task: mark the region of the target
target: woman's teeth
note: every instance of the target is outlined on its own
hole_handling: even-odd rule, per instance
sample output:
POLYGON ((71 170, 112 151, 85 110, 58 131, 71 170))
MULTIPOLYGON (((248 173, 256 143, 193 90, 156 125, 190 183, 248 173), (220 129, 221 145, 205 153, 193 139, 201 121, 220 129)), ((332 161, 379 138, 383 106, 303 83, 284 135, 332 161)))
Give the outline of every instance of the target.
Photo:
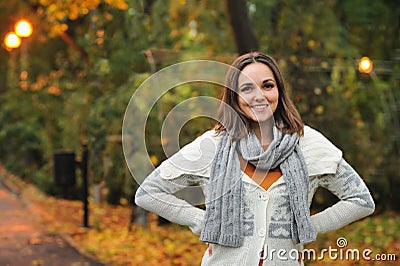
POLYGON ((269 106, 266 104, 262 104, 264 105, 254 105, 250 106, 251 108, 256 109, 261 109, 266 108, 269 106))

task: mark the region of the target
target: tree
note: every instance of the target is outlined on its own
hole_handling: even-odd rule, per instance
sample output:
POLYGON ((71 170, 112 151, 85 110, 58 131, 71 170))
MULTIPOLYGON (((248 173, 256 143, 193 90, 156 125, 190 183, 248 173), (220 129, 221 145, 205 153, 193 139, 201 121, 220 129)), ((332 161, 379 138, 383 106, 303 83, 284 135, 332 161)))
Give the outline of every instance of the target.
POLYGON ((247 9, 248 11, 246 0, 225 0, 226 12, 227 19, 231 27, 235 41, 236 45, 237 52, 240 54, 244 54, 251 51, 255 50, 259 50, 259 45, 256 37, 253 32, 253 27, 251 22, 248 16, 247 9))

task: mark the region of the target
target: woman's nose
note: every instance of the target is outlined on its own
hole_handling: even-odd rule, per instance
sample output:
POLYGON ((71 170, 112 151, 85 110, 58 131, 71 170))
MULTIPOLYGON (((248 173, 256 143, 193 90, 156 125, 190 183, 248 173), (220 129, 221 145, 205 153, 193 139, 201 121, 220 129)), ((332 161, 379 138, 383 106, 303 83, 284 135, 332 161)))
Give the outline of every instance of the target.
POLYGON ((258 87, 256 87, 254 91, 254 98, 257 100, 264 100, 265 98, 265 97, 264 93, 262 89, 258 87))

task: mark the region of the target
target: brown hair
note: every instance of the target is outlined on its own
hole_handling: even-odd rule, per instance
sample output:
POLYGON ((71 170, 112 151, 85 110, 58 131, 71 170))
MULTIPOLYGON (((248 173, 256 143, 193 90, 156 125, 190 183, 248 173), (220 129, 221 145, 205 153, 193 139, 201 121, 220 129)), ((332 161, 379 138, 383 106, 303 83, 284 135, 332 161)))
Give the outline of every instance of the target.
POLYGON ((288 96, 285 89, 285 82, 282 74, 275 60, 269 56, 260 52, 250 52, 239 57, 233 62, 227 73, 226 78, 225 85, 221 99, 221 103, 218 111, 217 118, 218 120, 215 126, 215 131, 219 134, 224 131, 228 130, 233 139, 239 139, 245 136, 251 128, 251 122, 240 108, 238 102, 238 96, 237 92, 238 88, 238 79, 241 72, 246 66, 252 63, 259 62, 264 64, 270 68, 274 75, 277 85, 279 93, 278 106, 273 116, 274 116, 276 126, 283 132, 289 134, 296 133, 301 137, 304 133, 304 125, 300 116, 300 115, 295 106, 288 96))

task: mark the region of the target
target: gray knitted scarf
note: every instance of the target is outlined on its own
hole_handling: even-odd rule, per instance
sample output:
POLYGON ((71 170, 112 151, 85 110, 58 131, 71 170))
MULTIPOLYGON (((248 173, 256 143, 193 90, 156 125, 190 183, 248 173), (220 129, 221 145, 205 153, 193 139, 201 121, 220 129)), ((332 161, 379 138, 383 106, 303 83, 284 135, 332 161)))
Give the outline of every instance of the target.
POLYGON ((308 202, 308 175, 304 159, 298 145, 299 137, 296 133, 292 134, 284 134, 274 126, 274 139, 265 152, 252 130, 246 138, 233 142, 227 133, 223 133, 211 170, 209 195, 212 200, 207 205, 204 224, 200 237, 200 241, 234 247, 238 247, 242 245, 244 237, 243 226, 243 185, 241 179, 241 172, 238 151, 245 160, 253 164, 257 168, 265 171, 279 167, 287 184, 290 203, 292 226, 292 240, 296 243, 307 243, 316 240, 316 233, 311 223, 308 202))

